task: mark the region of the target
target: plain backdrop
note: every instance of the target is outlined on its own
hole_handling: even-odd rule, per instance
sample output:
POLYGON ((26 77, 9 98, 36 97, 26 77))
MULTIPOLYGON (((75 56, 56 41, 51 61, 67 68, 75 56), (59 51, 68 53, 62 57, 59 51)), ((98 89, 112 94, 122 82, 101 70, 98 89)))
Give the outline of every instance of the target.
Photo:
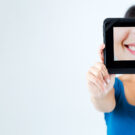
POLYGON ((93 135, 106 134, 106 127, 103 113, 96 111, 90 101, 90 95, 87 86, 86 74, 90 66, 92 66, 95 62, 99 61, 98 50, 99 46, 103 41, 103 31, 102 33, 103 20, 108 17, 123 17, 128 7, 135 3, 134 1, 124 0, 114 0, 110 1, 106 0, 29 0, 1 0, 0 3, 0 135, 93 135))

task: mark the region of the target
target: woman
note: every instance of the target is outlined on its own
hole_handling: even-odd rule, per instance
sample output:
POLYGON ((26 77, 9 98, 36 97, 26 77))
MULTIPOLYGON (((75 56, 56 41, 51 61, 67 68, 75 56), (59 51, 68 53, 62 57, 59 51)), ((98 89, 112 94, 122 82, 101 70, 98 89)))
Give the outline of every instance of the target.
MULTIPOLYGON (((97 62, 94 66, 90 67, 90 68, 87 74, 88 86, 90 93, 90 98, 96 109, 104 113, 106 123, 107 127, 107 135, 135 135, 135 74, 125 74, 118 77, 117 77, 113 74, 109 74, 104 64, 103 63, 104 60, 103 55, 103 50, 105 46, 104 44, 100 46, 100 52, 99 50, 101 62, 97 62)), ((135 6, 131 6, 125 15, 125 18, 135 18, 135 6)), ((134 55, 128 52, 130 50, 122 51, 121 50, 121 55, 122 55, 126 58, 127 55, 129 59, 133 59, 131 58, 135 56, 134 55), (128 55, 124 53, 129 53, 129 55, 128 55)), ((125 42, 132 36, 132 41, 133 39, 135 43, 135 34, 133 37, 132 33, 133 35, 132 31, 129 36, 125 42)), ((122 47, 121 44, 116 44, 120 47, 122 47)), ((121 59, 118 55, 116 59, 121 59)))

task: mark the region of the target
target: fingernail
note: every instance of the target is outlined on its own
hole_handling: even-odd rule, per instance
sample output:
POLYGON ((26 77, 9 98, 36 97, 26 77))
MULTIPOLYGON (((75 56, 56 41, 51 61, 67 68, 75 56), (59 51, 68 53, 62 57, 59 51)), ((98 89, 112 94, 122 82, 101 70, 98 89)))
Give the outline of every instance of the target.
POLYGON ((104 86, 106 86, 107 85, 104 81, 104 86))
POLYGON ((110 79, 107 79, 107 83, 111 82, 110 81, 110 79))

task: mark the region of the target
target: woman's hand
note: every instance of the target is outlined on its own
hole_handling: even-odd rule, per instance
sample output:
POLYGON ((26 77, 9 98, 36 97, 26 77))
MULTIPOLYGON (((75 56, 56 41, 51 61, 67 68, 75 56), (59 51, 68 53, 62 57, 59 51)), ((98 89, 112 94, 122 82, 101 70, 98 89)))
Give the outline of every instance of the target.
MULTIPOLYGON (((100 102, 99 104, 98 101, 95 101, 98 103, 94 103, 97 105, 95 106, 100 106, 97 108, 101 108, 101 111, 103 107, 101 106, 105 106, 106 102, 107 102, 112 99, 112 100, 114 100, 114 91, 113 87, 115 79, 115 75, 113 74, 109 74, 105 65, 104 64, 103 50, 105 47, 105 45, 103 44, 100 46, 99 53, 101 61, 102 62, 97 62, 96 64, 91 67, 90 68, 87 73, 88 88, 90 92, 91 98, 92 100, 99 100, 100 102), (102 105, 102 101, 103 103, 105 105, 102 105), (111 99, 107 99, 110 98, 111 98, 111 99)), ((114 101, 112 106, 114 107, 114 101)), ((112 102, 111 100, 110 102, 112 102)))

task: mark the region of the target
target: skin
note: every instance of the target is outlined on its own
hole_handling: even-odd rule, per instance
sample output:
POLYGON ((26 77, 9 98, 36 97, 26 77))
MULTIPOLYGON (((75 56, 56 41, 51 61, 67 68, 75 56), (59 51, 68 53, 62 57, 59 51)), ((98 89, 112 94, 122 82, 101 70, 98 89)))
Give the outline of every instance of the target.
POLYGON ((115 60, 135 60, 135 55, 131 54, 130 52, 125 45, 126 44, 128 45, 132 43, 135 43, 135 27, 115 27, 113 28, 114 34, 113 32, 114 40, 114 52, 115 60))
MULTIPOLYGON (((99 53, 101 61, 96 63, 92 66, 89 69, 87 73, 87 79, 88 89, 90 93, 90 98, 93 104, 98 111, 103 112, 109 112, 113 111, 116 105, 115 97, 114 92, 114 87, 113 89, 115 79, 115 75, 113 74, 109 74, 106 67, 103 62, 104 62, 103 51, 103 50, 105 46, 106 45, 102 44, 99 49, 99 53)), ((135 105, 135 89, 134 91, 135 85, 135 74, 125 74, 127 75, 122 75, 118 78, 123 82, 124 87, 125 95, 128 103, 132 105, 135 105)))

